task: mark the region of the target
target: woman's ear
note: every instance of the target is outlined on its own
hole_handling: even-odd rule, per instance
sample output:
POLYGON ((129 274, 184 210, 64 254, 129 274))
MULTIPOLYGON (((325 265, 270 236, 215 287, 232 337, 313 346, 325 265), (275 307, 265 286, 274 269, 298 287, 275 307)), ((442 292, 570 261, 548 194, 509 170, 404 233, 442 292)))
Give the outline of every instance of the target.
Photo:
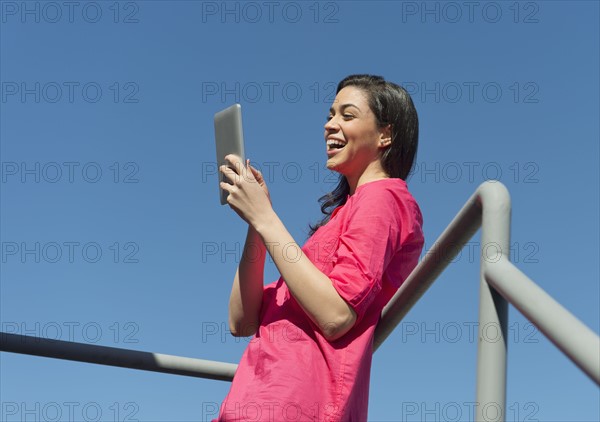
POLYGON ((379 144, 380 148, 386 148, 390 146, 391 144, 392 137, 391 130, 392 132, 391 124, 389 124, 382 128, 380 132, 379 144))

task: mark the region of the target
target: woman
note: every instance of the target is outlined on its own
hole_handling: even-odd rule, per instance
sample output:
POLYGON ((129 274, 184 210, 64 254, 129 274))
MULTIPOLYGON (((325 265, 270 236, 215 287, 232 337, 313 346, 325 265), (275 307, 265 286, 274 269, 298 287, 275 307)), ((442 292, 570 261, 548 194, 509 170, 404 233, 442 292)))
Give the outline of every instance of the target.
POLYGON ((335 190, 321 199, 324 219, 311 230, 311 236, 300 250, 271 206, 267 188, 260 173, 237 157, 227 156, 230 165, 219 168, 229 182, 220 186, 229 192, 228 203, 249 225, 243 256, 234 279, 229 306, 230 329, 235 336, 254 336, 241 360, 229 393, 220 410, 219 421, 366 421, 373 335, 382 309, 417 263, 423 244, 421 213, 404 180, 411 170, 418 145, 418 119, 413 103, 404 89, 377 76, 353 74, 340 82, 325 127, 327 168, 340 173, 340 181, 335 190), (263 270, 267 249, 282 277, 271 285, 263 286, 263 270))

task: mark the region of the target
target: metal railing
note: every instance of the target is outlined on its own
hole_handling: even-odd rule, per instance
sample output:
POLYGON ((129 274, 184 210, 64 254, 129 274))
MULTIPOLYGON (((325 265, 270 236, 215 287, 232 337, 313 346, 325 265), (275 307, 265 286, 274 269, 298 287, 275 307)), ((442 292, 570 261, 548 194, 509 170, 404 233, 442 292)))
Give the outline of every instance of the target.
MULTIPOLYGON (((506 187, 499 182, 488 181, 480 185, 400 288, 385 308, 375 333, 374 350, 378 348, 481 226, 481 252, 479 330, 477 370, 477 393, 474 420, 485 420, 484 409, 490 404, 505 416, 508 301, 512 304, 595 382, 600 386, 600 337, 576 318, 513 265, 509 260, 511 200, 506 187), (499 327, 500 337, 498 341, 485 341, 482 329, 494 323, 499 327)), ((212 361, 102 346, 44 339, 9 333, 0 333, 0 351, 34 355, 143 370, 228 381, 233 379, 237 365, 230 363, 212 361)))

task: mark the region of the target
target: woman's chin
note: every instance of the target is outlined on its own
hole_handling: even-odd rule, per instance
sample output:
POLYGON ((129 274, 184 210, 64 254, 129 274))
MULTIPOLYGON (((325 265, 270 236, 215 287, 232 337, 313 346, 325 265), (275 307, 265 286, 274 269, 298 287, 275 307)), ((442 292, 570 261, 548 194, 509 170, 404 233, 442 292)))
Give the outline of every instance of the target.
POLYGON ((326 163, 326 167, 328 170, 332 170, 335 171, 338 167, 338 162, 333 158, 329 158, 326 163))

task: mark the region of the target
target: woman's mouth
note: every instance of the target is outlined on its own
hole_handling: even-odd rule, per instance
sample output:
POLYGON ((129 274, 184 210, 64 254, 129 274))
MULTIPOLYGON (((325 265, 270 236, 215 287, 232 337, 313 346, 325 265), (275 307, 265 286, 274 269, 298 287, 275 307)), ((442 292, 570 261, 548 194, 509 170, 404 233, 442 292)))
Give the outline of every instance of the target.
POLYGON ((336 154, 346 146, 346 143, 342 141, 335 139, 328 139, 327 142, 327 154, 328 156, 332 156, 336 154))

